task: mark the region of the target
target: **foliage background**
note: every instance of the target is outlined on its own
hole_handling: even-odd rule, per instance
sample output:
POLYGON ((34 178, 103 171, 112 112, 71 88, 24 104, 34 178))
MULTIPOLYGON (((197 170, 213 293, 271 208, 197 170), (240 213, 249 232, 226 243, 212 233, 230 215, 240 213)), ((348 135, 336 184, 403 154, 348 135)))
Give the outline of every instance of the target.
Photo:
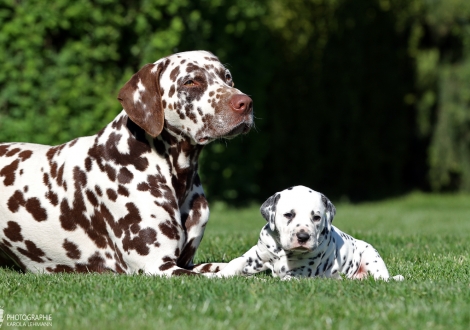
POLYGON ((254 98, 257 128, 248 135, 231 141, 213 143, 204 149, 202 172, 210 199, 222 199, 234 204, 265 199, 274 192, 295 184, 303 184, 326 193, 329 197, 353 200, 376 199, 416 189, 442 191, 470 191, 470 2, 466 0, 184 0, 52 0, 0 0, 0 141, 25 141, 48 144, 59 144, 79 136, 94 134, 109 122, 121 109, 116 97, 119 88, 143 65, 175 52, 198 49, 209 49, 231 68, 237 87, 254 98))

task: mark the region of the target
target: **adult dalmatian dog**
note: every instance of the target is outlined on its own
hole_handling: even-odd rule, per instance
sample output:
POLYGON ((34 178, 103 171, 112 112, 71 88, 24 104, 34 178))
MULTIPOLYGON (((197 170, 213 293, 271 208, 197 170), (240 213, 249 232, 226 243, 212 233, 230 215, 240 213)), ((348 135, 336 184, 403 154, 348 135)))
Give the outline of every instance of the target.
POLYGON ((253 124, 252 99, 235 88, 231 74, 211 52, 193 51, 174 54, 142 67, 120 90, 118 98, 124 109, 116 118, 96 135, 77 139, 59 146, 47 146, 23 143, 0 143, 0 265, 9 266, 13 263, 26 271, 41 273, 72 272, 90 272, 143 273, 167 276, 216 272, 224 264, 204 264, 195 266, 192 261, 203 235, 209 216, 209 209, 198 173, 198 158, 204 145, 218 138, 230 138, 249 131, 253 124))
MULTIPOLYGON (((388 280, 390 276, 386 266, 379 254, 369 243, 355 239, 332 225, 336 210, 334 206, 326 196, 309 188, 302 186, 296 186, 274 194, 261 207, 261 214, 268 222, 261 231, 258 243, 242 256, 233 260, 215 276, 220 277, 228 277, 236 275, 249 275, 270 269, 273 276, 286 280, 294 278, 307 277, 328 277, 340 279, 342 275, 351 279, 361 279, 369 275, 377 279, 388 280)), ((398 281, 404 279, 400 274, 393 278, 398 281)))

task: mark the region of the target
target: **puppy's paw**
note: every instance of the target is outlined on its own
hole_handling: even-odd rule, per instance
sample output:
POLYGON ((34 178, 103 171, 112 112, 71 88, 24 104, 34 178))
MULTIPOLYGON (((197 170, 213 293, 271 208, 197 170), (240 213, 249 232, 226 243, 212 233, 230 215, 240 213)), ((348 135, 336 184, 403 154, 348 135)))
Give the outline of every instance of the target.
POLYGON ((401 275, 397 275, 392 277, 394 279, 392 280, 399 281, 403 281, 404 279, 405 278, 401 275))

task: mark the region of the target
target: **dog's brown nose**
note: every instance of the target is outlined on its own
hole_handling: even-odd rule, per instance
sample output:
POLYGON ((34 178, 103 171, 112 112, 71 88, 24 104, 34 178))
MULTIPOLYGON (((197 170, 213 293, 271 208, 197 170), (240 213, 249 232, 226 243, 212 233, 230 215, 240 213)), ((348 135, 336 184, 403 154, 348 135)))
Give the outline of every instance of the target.
POLYGON ((248 96, 243 94, 237 94, 232 96, 229 103, 232 110, 238 113, 242 114, 251 112, 253 107, 253 103, 252 99, 248 96))
POLYGON ((300 233, 299 231, 296 235, 298 239, 298 241, 302 243, 302 242, 306 242, 310 237, 311 236, 307 233, 302 231, 300 233))

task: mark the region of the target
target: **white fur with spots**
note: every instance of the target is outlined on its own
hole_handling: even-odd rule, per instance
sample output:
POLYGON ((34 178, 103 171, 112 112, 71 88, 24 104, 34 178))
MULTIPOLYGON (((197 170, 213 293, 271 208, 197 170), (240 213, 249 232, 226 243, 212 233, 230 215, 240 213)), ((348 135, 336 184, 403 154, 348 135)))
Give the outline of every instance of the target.
POLYGON ((143 273, 169 276, 185 274, 190 275, 221 270, 223 264, 193 265, 193 257, 201 241, 209 216, 209 209, 198 173, 198 158, 204 145, 218 138, 230 138, 249 131, 253 124, 252 99, 234 87, 231 74, 211 52, 195 51, 175 54, 143 66, 121 89, 118 98, 124 109, 115 119, 96 135, 79 138, 59 146, 46 146, 24 143, 0 143, 0 266, 16 266, 25 271, 42 273, 67 272, 89 272, 143 273))

